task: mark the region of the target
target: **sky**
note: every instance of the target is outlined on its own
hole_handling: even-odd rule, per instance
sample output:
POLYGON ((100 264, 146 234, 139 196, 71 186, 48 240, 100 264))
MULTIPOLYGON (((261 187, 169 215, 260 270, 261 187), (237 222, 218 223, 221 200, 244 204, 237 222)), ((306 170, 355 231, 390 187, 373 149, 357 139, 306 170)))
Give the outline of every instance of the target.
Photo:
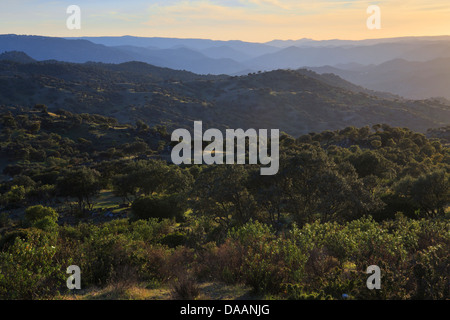
POLYGON ((276 39, 282 40, 308 38, 317 40, 334 39, 346 39, 350 40, 412 36, 450 35, 450 0, 386 0, 372 1, 350 0, 208 0, 163 0, 159 1, 139 0, 112 0, 106 1, 84 0, 0 0, 0 34, 21 34, 68 37, 91 36, 118 36, 127 35, 149 37, 204 38, 219 40, 239 40, 255 42, 264 42, 276 39), (67 28, 66 21, 70 15, 66 12, 69 5, 78 5, 81 10, 81 30, 71 30, 67 28), (370 15, 366 9, 371 5, 379 6, 381 14, 381 29, 368 29, 366 22, 370 15))

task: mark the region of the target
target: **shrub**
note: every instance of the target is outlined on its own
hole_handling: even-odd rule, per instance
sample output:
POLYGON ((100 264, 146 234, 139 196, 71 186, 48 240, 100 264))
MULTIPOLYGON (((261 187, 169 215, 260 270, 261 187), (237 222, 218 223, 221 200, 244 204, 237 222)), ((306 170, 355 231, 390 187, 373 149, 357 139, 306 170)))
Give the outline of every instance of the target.
POLYGON ((197 283, 191 278, 187 276, 182 276, 181 278, 176 281, 173 285, 172 292, 172 297, 176 300, 195 300, 200 294, 200 289, 197 283))
POLYGON ((0 299, 16 299, 25 300, 50 297, 64 284, 65 276, 65 269, 55 258, 56 251, 55 240, 53 236, 36 229, 27 231, 27 239, 22 239, 17 233, 14 242, 0 253, 0 299))
POLYGON ((241 227, 233 229, 229 234, 227 241, 215 250, 216 259, 209 258, 208 261, 218 261, 211 269, 222 278, 221 279, 229 283, 243 283, 252 287, 255 292, 262 293, 271 293, 276 294, 280 292, 285 283, 291 283, 300 281, 302 279, 307 256, 299 250, 293 241, 275 236, 268 225, 257 222, 249 222, 241 227))
POLYGON ((59 216, 57 212, 53 209, 48 207, 43 207, 41 204, 36 206, 28 207, 25 212, 25 218, 28 223, 32 226, 45 231, 52 231, 56 229, 57 225, 57 220, 59 216))
POLYGON ((9 217, 9 213, 5 212, 1 212, 3 213, 0 213, 0 228, 7 227, 11 226, 12 221, 9 217))
POLYGON ((165 236, 165 237, 161 239, 160 243, 168 246, 171 248, 175 248, 178 246, 186 245, 188 241, 186 234, 180 232, 176 232, 176 233, 169 234, 165 236))
POLYGON ((57 212, 53 209, 48 207, 44 207, 41 205, 35 205, 37 206, 28 207, 25 212, 25 217, 28 222, 33 223, 34 223, 42 219, 47 217, 53 220, 57 220, 58 216, 57 212))
POLYGON ((108 284, 113 275, 114 270, 118 270, 122 268, 126 265, 133 265, 130 252, 130 243, 122 236, 116 236, 111 234, 103 237, 96 237, 91 239, 85 243, 83 253, 86 256, 81 260, 84 265, 80 265, 80 267, 83 271, 82 281, 87 285, 91 285, 104 286, 108 284))
POLYGON ((178 221, 181 220, 185 211, 184 203, 178 194, 171 195, 154 195, 137 199, 133 202, 132 207, 132 211, 135 219, 147 219, 151 218, 168 219, 174 218, 178 221))

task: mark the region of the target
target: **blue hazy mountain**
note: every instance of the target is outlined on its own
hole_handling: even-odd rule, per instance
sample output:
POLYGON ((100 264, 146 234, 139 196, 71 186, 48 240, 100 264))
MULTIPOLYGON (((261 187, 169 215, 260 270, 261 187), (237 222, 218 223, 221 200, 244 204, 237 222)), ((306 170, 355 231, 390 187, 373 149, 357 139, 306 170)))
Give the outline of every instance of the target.
POLYGON ((450 100, 450 58, 439 58, 428 61, 408 61, 404 59, 396 59, 377 65, 361 66, 341 65, 340 67, 324 66, 310 69, 322 74, 335 74, 346 80, 372 90, 387 91, 412 99, 424 99, 434 97, 443 97, 450 100))
POLYGON ((364 65, 379 64, 396 59, 403 59, 411 61, 425 61, 441 58, 450 57, 450 37, 410 38, 386 39, 353 41, 339 40, 316 41, 308 39, 294 41, 281 41, 277 40, 267 43, 255 43, 240 41, 219 41, 204 39, 149 38, 125 36, 121 37, 109 37, 61 38, 32 36, 0 35, 0 51, 22 51, 37 60, 45 60, 49 59, 72 62, 81 62, 92 61, 110 63, 118 63, 136 60, 160 66, 191 71, 196 73, 227 74, 240 74, 244 71, 269 70, 306 67, 333 66, 352 63, 364 65))
POLYGON ((71 62, 101 61, 107 63, 118 63, 133 60, 133 56, 125 52, 112 48, 90 42, 86 40, 68 40, 61 38, 37 36, 13 35, 0 35, 0 52, 7 51, 22 51, 34 59, 39 60, 55 60, 71 62))
MULTIPOLYGON (((211 51, 211 48, 221 48, 224 50, 232 52, 232 54, 239 52, 249 57, 256 57, 263 54, 274 53, 280 49, 277 47, 262 43, 245 42, 236 40, 226 41, 203 39, 187 39, 171 38, 149 37, 142 37, 124 36, 122 37, 95 37, 67 38, 68 39, 81 39, 90 41, 94 43, 109 46, 131 46, 148 48, 149 47, 164 49, 169 49, 183 47, 202 52, 203 50, 207 51, 211 51)), ((223 51, 218 53, 223 54, 223 51)), ((227 58, 231 58, 229 55, 227 58)))
POLYGON ((222 74, 235 73, 245 69, 245 66, 231 59, 224 57, 211 58, 202 53, 189 48, 183 47, 164 49, 149 47, 146 48, 133 46, 117 46, 112 48, 133 56, 133 60, 144 62, 161 67, 165 67, 178 70, 185 70, 200 74, 222 74))
POLYGON ((32 63, 37 61, 23 52, 19 51, 7 51, 3 53, 0 53, 0 61, 10 61, 20 63, 32 63))
POLYGON ((52 60, 80 63, 87 62, 121 63, 131 61, 141 61, 158 66, 190 71, 201 74, 207 74, 236 73, 246 68, 246 67, 231 59, 226 58, 218 59, 211 58, 201 53, 185 47, 166 49, 125 45, 112 47, 81 39, 67 39, 51 37, 12 35, 0 35, 0 52, 9 51, 22 51, 37 61, 52 60))
POLYGON ((144 62, 156 66, 179 70, 184 70, 198 74, 211 74, 244 75, 255 72, 282 69, 310 68, 321 73, 333 73, 357 85, 376 91, 386 91, 409 98, 419 99, 440 96, 450 98, 448 92, 449 83, 450 37, 412 37, 385 39, 375 39, 355 41, 349 40, 330 40, 318 41, 309 39, 291 40, 276 40, 266 43, 258 43, 239 41, 220 41, 205 39, 152 38, 127 36, 115 37, 58 38, 54 37, 12 35, 0 35, 0 52, 20 51, 37 61, 52 60, 80 63, 88 62, 119 63, 134 61, 144 62))
POLYGON ((386 43, 414 43, 426 41, 450 41, 450 36, 427 36, 423 37, 407 37, 385 38, 374 39, 356 40, 343 40, 339 39, 323 40, 316 40, 305 38, 297 40, 273 40, 265 44, 276 47, 283 48, 292 46, 303 47, 333 47, 344 46, 348 47, 351 46, 372 45, 386 43))
POLYGON ((450 41, 439 41, 435 42, 427 41, 420 41, 416 42, 402 42, 382 43, 371 45, 348 46, 328 47, 300 47, 292 46, 285 48, 273 53, 262 55, 254 59, 247 61, 248 66, 254 69, 273 70, 273 69, 298 68, 305 66, 316 67, 326 65, 331 65, 355 63, 364 65, 379 64, 395 59, 404 59, 412 61, 425 61, 438 58, 446 57, 450 57, 450 41))

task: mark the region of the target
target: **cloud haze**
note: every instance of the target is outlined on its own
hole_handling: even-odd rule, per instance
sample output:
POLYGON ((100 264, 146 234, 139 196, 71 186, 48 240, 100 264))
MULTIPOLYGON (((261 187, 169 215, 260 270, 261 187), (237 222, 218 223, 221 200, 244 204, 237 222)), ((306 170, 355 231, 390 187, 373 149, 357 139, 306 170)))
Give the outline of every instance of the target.
POLYGON ((274 39, 297 39, 306 37, 317 39, 359 39, 404 36, 439 35, 450 34, 450 5, 448 0, 438 0, 431 3, 424 0, 401 1, 397 0, 373 1, 307 0, 180 0, 151 1, 137 0, 122 1, 114 0, 109 2, 81 0, 71 1, 19 0, 8 2, 3 0, 0 6, 0 33, 34 34, 54 36, 91 36, 124 35, 193 38, 206 38, 226 40, 235 39, 250 41, 268 41, 274 39), (67 18, 66 9, 71 3, 81 7, 82 17, 82 30, 67 30, 65 22, 67 18), (367 7, 373 4, 379 5, 382 13, 382 30, 368 30, 366 26, 367 7))

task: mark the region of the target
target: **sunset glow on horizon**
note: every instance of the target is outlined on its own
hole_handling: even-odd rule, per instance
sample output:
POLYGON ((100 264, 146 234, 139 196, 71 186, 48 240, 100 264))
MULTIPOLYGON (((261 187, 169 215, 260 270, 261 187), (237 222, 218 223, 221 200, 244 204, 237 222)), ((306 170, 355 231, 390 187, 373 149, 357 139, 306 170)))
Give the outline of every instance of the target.
POLYGON ((255 42, 264 42, 276 39, 282 40, 308 38, 317 40, 334 39, 354 40, 411 36, 434 36, 450 34, 450 5, 448 0, 427 1, 421 0, 403 1, 399 0, 371 1, 349 0, 345 1, 321 0, 300 1, 290 0, 209 0, 177 1, 173 0, 157 1, 132 0, 126 1, 115 0, 107 2, 82 0, 74 1, 18 0, 10 3, 3 2, 0 6, 0 34, 8 33, 67 37, 92 36, 119 36, 128 35, 144 37, 204 38, 216 40, 239 40, 255 42), (81 8, 82 24, 81 30, 70 30, 66 28, 65 22, 68 16, 65 9, 73 3, 81 8), (366 21, 369 16, 366 11, 369 5, 378 5, 381 10, 381 30, 369 30, 366 25, 366 21))

